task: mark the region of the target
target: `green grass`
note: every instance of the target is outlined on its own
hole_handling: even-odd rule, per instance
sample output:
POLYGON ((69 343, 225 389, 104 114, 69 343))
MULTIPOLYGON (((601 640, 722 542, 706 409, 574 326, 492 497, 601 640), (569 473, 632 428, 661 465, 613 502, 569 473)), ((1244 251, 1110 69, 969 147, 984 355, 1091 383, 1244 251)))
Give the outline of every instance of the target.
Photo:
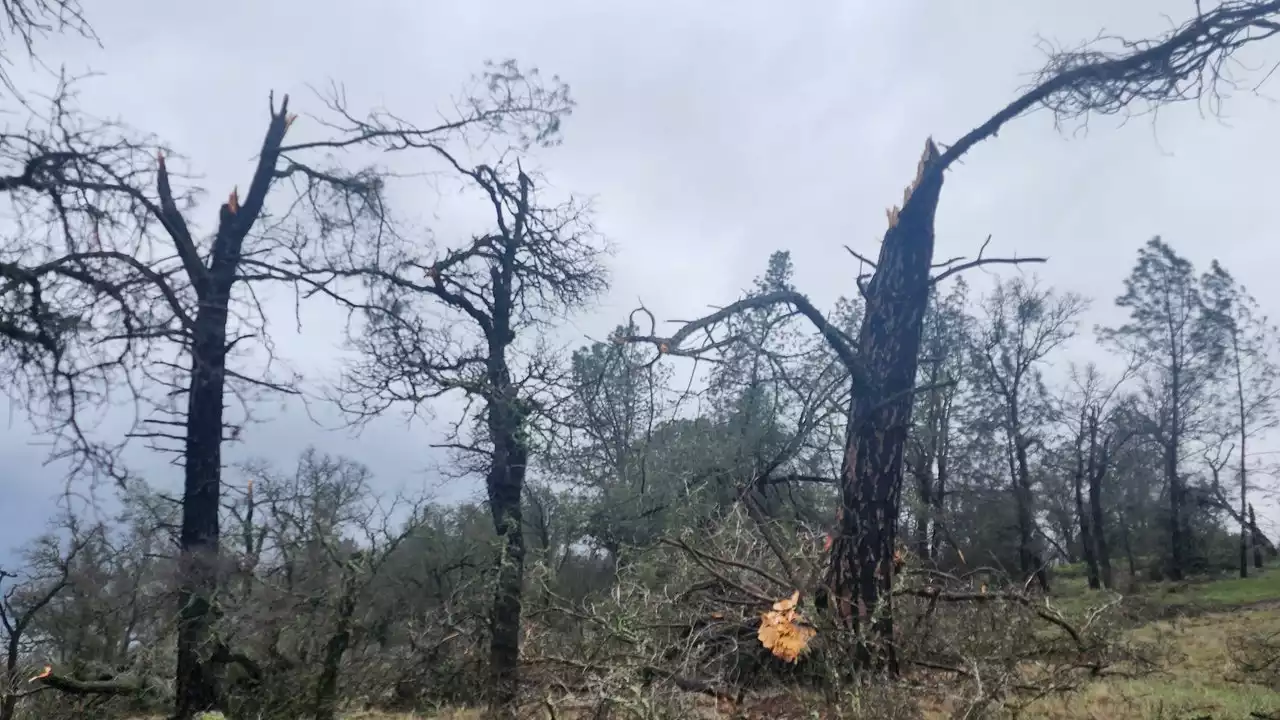
MULTIPOLYGON (((1191 612, 1202 612, 1246 607, 1274 602, 1280 603, 1280 568, 1268 568, 1244 578, 1227 576, 1212 580, 1200 578, 1178 583, 1166 582, 1145 583, 1124 593, 1127 605, 1133 608, 1143 607, 1162 611, 1166 614, 1180 610, 1191 612)), ((1066 573, 1055 571, 1052 596, 1054 604, 1068 614, 1079 614, 1108 601, 1114 595, 1104 591, 1090 590, 1083 572, 1074 572, 1071 565, 1066 573)))
POLYGON ((1238 577, 1207 582, 1190 584, 1184 592, 1170 592, 1165 594, 1166 598, 1182 595, 1194 603, 1216 607, 1221 606, 1244 606, 1280 600, 1280 569, 1267 569, 1257 575, 1246 578, 1238 577))
POLYGON ((1262 635, 1280 631, 1280 607, 1255 607, 1163 620, 1145 625, 1133 631, 1134 639, 1167 643, 1177 650, 1156 674, 1135 678, 1109 678, 1092 683, 1071 694, 1043 701, 1030 708, 1024 717, 1063 720, 1074 718, 1183 718, 1196 717, 1249 719, 1252 713, 1267 715, 1280 713, 1280 688, 1266 686, 1240 673, 1232 660, 1231 651, 1241 637, 1262 635))

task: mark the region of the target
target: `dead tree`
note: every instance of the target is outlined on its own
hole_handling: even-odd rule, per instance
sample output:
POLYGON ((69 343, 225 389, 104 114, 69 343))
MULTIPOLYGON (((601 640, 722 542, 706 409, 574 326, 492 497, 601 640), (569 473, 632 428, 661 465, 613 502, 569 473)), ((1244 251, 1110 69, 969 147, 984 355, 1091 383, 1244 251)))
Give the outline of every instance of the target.
POLYGON ((874 647, 862 647, 862 659, 893 668, 892 562, 899 509, 903 448, 910 414, 922 322, 930 285, 961 271, 984 264, 1030 260, 982 258, 948 261, 933 277, 933 225, 945 172, 978 143, 993 137, 1009 122, 1036 108, 1049 108, 1058 122, 1129 112, 1139 102, 1154 107, 1179 101, 1218 101, 1227 82, 1220 71, 1241 46, 1280 34, 1280 1, 1234 0, 1202 13, 1159 38, 1137 41, 1106 38, 1078 49, 1052 52, 1034 86, 944 150, 929 142, 901 207, 889 210, 889 224, 870 281, 860 286, 868 307, 857 341, 838 332, 799 293, 778 293, 734 304, 712 315, 684 325, 673 336, 631 336, 624 340, 651 343, 664 352, 691 356, 713 351, 722 337, 696 348, 683 344, 722 321, 726 315, 769 304, 788 303, 813 320, 850 370, 854 389, 841 483, 840 531, 831 551, 827 585, 839 614, 854 625, 870 620, 874 647), (1109 41, 1117 48, 1109 51, 1099 46, 1109 41))
POLYGON ((182 719, 219 705, 219 657, 229 656, 216 637, 222 443, 237 436, 249 416, 249 392, 298 393, 294 378, 277 378, 269 362, 265 372, 242 372, 230 364, 235 351, 254 342, 271 358, 270 334, 254 289, 265 282, 297 286, 299 264, 369 242, 386 227, 381 196, 387 178, 370 169, 354 170, 318 165, 312 158, 363 147, 384 148, 391 136, 406 147, 432 147, 467 133, 503 129, 515 118, 547 115, 530 84, 504 64, 478 79, 486 91, 470 96, 456 117, 431 128, 410 128, 377 113, 378 129, 351 117, 336 98, 329 107, 339 118, 326 138, 286 145, 284 138, 293 120, 287 99, 270 103, 268 125, 245 195, 233 189, 219 209, 211 238, 201 239, 184 210, 195 202, 176 186, 169 153, 110 123, 94 123, 70 110, 66 87, 55 103, 50 130, 5 143, 16 171, 0 178, 0 186, 25 213, 26 222, 45 232, 44 241, 6 250, 0 297, 0 321, 19 317, 27 340, 14 346, 43 364, 47 403, 57 412, 48 427, 72 438, 74 446, 124 478, 114 459, 82 431, 82 403, 58 403, 68 384, 101 374, 101 392, 117 389, 122 377, 161 389, 151 394, 135 383, 127 389, 145 406, 144 427, 130 434, 180 456, 185 473, 182 509, 176 714, 182 719), (238 421, 223 412, 228 393, 241 397, 242 418, 238 421), (281 207, 266 224, 268 197, 277 195, 281 207), (103 367, 122 367, 123 374, 102 374, 103 367))

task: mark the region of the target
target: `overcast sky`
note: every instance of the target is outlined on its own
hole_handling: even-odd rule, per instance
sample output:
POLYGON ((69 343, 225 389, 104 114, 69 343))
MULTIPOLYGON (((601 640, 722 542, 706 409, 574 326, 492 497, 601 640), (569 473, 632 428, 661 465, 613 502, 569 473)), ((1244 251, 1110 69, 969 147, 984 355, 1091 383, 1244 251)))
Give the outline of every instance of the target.
MULTIPOLYGON (((851 292, 856 268, 843 243, 874 256, 888 206, 900 201, 927 136, 949 143, 1009 101, 1042 61, 1037 35, 1071 45, 1102 30, 1137 36, 1159 31, 1194 7, 1165 0, 1014 2, 674 2, 616 3, 552 0, 537 3, 289 0, 169 3, 119 0, 87 4, 104 48, 73 38, 52 39, 40 49, 47 63, 103 73, 83 87, 81 106, 159 135, 190 158, 214 198, 246 180, 265 125, 267 92, 291 92, 295 110, 321 110, 306 86, 343 82, 353 108, 381 106, 425 124, 487 59, 515 58, 568 81, 580 106, 566 125, 565 144, 541 158, 557 186, 596 197, 599 227, 616 245, 612 291, 596 311, 576 322, 578 338, 601 337, 641 299, 662 318, 687 318, 735 298, 777 248, 792 251, 798 286, 822 305, 851 292)), ((1129 122, 1096 118, 1087 134, 1059 134, 1044 113, 1022 118, 948 174, 937 224, 939 257, 971 254, 990 233, 992 254, 1049 255, 1052 261, 1037 271, 1050 283, 1097 298, 1089 324, 1116 319, 1111 303, 1142 242, 1159 233, 1202 268, 1216 256, 1278 315, 1275 175, 1280 149, 1273 139, 1280 110, 1271 100, 1240 93, 1217 120, 1186 106, 1129 122)), ((432 457, 420 429, 389 421, 358 439, 317 429, 296 408, 257 428, 229 457, 264 456, 288 465, 308 443, 367 462, 387 484, 422 484, 432 457)), ((44 467, 19 414, 0 425, 0 548, 12 547, 39 530, 62 483, 59 469, 44 467)), ((294 358, 331 351, 322 322, 304 338, 279 338, 294 358)), ((179 471, 153 459, 145 467, 157 483, 172 486, 179 471)), ((476 487, 444 488, 445 499, 467 497, 476 487)), ((1075 360, 1093 359, 1091 341, 1075 348, 1075 360)))

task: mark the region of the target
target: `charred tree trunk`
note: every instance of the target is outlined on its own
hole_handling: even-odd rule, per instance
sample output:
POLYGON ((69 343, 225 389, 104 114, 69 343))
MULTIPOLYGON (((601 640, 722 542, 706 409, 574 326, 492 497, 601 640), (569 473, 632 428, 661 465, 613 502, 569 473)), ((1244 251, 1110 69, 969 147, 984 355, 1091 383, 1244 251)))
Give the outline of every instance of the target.
POLYGON ((227 307, 224 296, 202 304, 197 317, 192 352, 188 401, 183 500, 180 539, 181 556, 176 684, 176 717, 184 719, 217 707, 219 703, 217 676, 212 660, 215 644, 213 631, 217 613, 214 603, 218 582, 221 447, 223 423, 223 394, 225 375, 227 307))
POLYGON ((930 271, 934 241, 934 219, 943 179, 935 144, 928 141, 914 183, 906 191, 903 208, 889 211, 889 221, 874 274, 865 288, 866 309, 858 340, 859 356, 867 375, 868 389, 854 399, 849 416, 845 455, 842 463, 840 529, 833 545, 826 584, 842 620, 856 627, 870 627, 870 641, 859 645, 858 659, 862 665, 897 672, 897 661, 893 648, 892 574, 903 470, 903 453, 910 421, 922 326, 931 284, 930 271))
POLYGON ((183 218, 174 204, 162 158, 159 179, 164 226, 173 238, 196 293, 199 307, 189 327, 191 346, 184 451, 184 488, 180 537, 180 576, 175 687, 175 719, 188 720, 198 713, 219 708, 217 642, 214 633, 217 611, 215 597, 219 582, 221 453, 229 310, 232 289, 237 279, 243 243, 261 212, 273 179, 281 145, 290 120, 285 96, 277 113, 274 108, 250 188, 242 206, 235 191, 221 209, 207 269, 201 262, 183 218))

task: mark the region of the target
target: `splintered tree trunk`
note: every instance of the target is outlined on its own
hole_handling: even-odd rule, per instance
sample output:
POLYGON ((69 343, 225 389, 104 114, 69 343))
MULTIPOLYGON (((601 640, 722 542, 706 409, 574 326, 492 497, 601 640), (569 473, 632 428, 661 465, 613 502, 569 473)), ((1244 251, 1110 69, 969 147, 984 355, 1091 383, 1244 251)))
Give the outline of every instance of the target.
POLYGON ((903 452, 910 422, 923 319, 928 302, 934 239, 934 218, 942 183, 942 173, 934 167, 939 152, 931 139, 927 143, 914 183, 906 191, 903 208, 889 211, 889 222, 874 274, 866 288, 866 309, 859 335, 859 353, 870 387, 855 396, 849 416, 846 447, 841 476, 840 532, 833 544, 826 584, 839 615, 851 626, 871 629, 869 642, 860 643, 858 658, 863 665, 897 671, 892 639, 894 632, 891 595, 893 564, 903 469, 903 452))
POLYGON ((176 718, 189 718, 200 712, 215 709, 219 701, 216 673, 212 663, 215 648, 213 628, 216 617, 214 602, 218 581, 218 555, 221 451, 227 314, 226 304, 215 299, 201 307, 196 320, 190 374, 184 477, 184 496, 180 537, 181 566, 176 684, 176 718))
POLYGON ((519 648, 522 606, 522 586, 525 552, 522 524, 521 498, 525 479, 528 450, 523 434, 523 414, 510 382, 509 373, 504 363, 494 374, 494 385, 500 395, 489 407, 489 429, 494 448, 493 461, 487 479, 487 492, 500 547, 491 620, 491 707, 495 717, 514 718, 518 691, 519 648))

